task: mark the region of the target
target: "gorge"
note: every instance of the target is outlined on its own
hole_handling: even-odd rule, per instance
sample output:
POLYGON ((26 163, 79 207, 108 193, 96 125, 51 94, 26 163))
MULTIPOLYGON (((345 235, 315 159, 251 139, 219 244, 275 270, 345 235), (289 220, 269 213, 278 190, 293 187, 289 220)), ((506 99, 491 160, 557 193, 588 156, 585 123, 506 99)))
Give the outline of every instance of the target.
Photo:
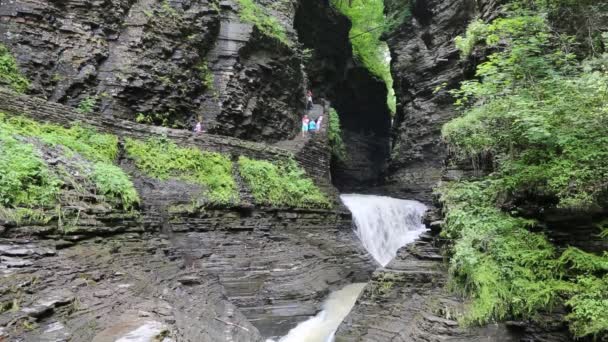
POLYGON ((0 341, 324 341, 605 341, 608 337, 608 149, 608 72, 608 2, 588 0, 110 0, 92 1, 0 0, 0 341), (302 115, 324 122, 317 132, 300 133, 302 115), (305 93, 311 89, 315 105, 306 110, 305 93), (201 122, 203 133, 191 132, 201 122))

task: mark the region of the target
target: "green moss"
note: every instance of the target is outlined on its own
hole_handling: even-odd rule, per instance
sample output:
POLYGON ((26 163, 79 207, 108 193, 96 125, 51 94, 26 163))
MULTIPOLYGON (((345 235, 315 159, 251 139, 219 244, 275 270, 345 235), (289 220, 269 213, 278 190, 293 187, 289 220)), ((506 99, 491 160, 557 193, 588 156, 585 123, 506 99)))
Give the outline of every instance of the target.
POLYGON ((232 163, 227 157, 218 153, 203 152, 196 148, 186 148, 178 147, 175 143, 162 139, 151 139, 146 142, 127 138, 125 146, 128 156, 134 160, 138 168, 151 177, 163 180, 173 177, 201 185, 205 188, 207 196, 211 202, 222 204, 234 203, 238 201, 238 195, 235 181, 232 176, 232 163))
POLYGON ((16 62, 7 47, 0 43, 0 85, 6 85, 10 88, 19 93, 23 93, 28 90, 29 86, 29 81, 21 74, 19 70, 16 62))
POLYGON ((112 164, 101 162, 97 162, 94 166, 92 175, 92 178, 101 194, 108 197, 110 199, 120 199, 117 203, 122 205, 125 210, 130 210, 135 204, 139 203, 139 196, 132 182, 122 169, 112 164))
POLYGON ((76 110, 80 113, 86 114, 91 113, 93 112, 97 105, 98 100, 98 96, 88 96, 82 100, 79 104, 76 110))
POLYGON ((346 160, 346 152, 344 143, 342 137, 342 132, 341 128, 339 115, 334 108, 330 108, 329 115, 328 137, 333 157, 339 160, 346 160))
POLYGON ((242 156, 238 159, 239 171, 242 177, 251 191, 257 203, 276 206, 284 206, 308 208, 329 208, 331 205, 326 195, 308 178, 303 170, 292 160, 276 164, 266 161, 253 160, 242 156))
POLYGON ((286 31, 280 22, 274 17, 268 14, 266 10, 252 0, 238 0, 240 7, 240 18, 244 21, 254 24, 258 30, 267 36, 274 38, 286 45, 291 46, 292 44, 287 37, 286 31))
POLYGON ((16 139, 6 127, 0 124, 0 206, 8 206, 12 207, 21 206, 31 207, 40 206, 46 206, 54 203, 58 195, 61 183, 55 176, 50 173, 47 166, 34 149, 33 145, 16 139))
POLYGON ((386 85, 388 94, 387 99, 387 105, 393 114, 396 110, 396 99, 393 87, 393 80, 390 68, 390 53, 387 44, 381 38, 381 36, 387 26, 387 22, 384 13, 384 0, 355 0, 351 1, 337 0, 331 0, 332 4, 342 13, 348 17, 352 22, 352 26, 349 34, 353 50, 354 55, 370 72, 384 81, 386 85))
POLYGON ((48 124, 43 124, 21 117, 8 117, 0 112, 0 171, 0 196, 5 214, 19 221, 27 217, 34 219, 40 215, 30 209, 51 208, 55 206, 62 186, 66 186, 69 181, 71 186, 77 188, 80 184, 72 184, 71 176, 58 167, 51 170, 38 153, 40 148, 33 144, 37 143, 59 147, 68 158, 78 153, 88 162, 95 163, 93 175, 85 175, 109 201, 130 209, 138 200, 133 185, 124 172, 113 164, 118 154, 118 139, 112 135, 99 133, 92 129, 76 125, 69 128, 48 124), (107 171, 107 175, 101 175, 100 171, 107 171))

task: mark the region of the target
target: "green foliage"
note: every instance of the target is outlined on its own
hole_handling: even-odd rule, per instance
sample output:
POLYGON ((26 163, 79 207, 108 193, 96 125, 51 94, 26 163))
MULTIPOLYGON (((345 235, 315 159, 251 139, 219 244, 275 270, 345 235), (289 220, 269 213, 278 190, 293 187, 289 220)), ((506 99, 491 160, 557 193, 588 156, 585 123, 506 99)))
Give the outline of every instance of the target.
POLYGON ((185 128, 187 126, 179 120, 175 120, 172 115, 168 112, 158 112, 156 113, 145 114, 143 113, 137 113, 135 120, 138 123, 147 124, 151 125, 181 129, 185 128))
POLYGON ((214 78, 213 74, 209 68, 206 60, 202 60, 195 68, 198 70, 200 79, 208 90, 213 88, 213 84, 214 78))
POLYGON ((282 43, 288 46, 292 45, 287 36, 285 29, 279 21, 274 17, 268 14, 266 10, 252 0, 238 0, 240 7, 240 18, 244 21, 254 24, 259 31, 265 35, 276 39, 282 43))
POLYGON ((172 18, 176 18, 180 16, 179 15, 177 11, 172 7, 171 6, 167 0, 163 0, 160 7, 160 14, 166 17, 172 18))
POLYGON ((580 290, 568 300, 567 305, 571 306, 571 313, 566 317, 570 324, 570 329, 576 337, 589 336, 605 336, 608 325, 608 300, 607 296, 608 290, 608 274, 602 277, 586 276, 582 276, 577 279, 577 284, 580 290))
POLYGON ((346 152, 344 143, 342 137, 342 132, 341 128, 339 115, 334 108, 330 108, 329 112, 329 116, 328 137, 331 148, 332 156, 338 160, 345 160, 346 156, 346 152))
POLYGON ((11 206, 25 206, 29 207, 50 205, 54 202, 58 194, 60 186, 59 180, 50 173, 47 166, 34 149, 33 145, 21 140, 16 139, 6 126, 0 124, 0 207, 11 206))
POLYGON ((607 326, 599 320, 579 320, 584 316, 590 318, 587 310, 593 311, 598 302, 607 301, 606 292, 600 293, 587 286, 581 286, 580 279, 608 272, 608 255, 596 256, 571 247, 560 255, 542 234, 530 232, 528 228, 535 222, 510 216, 496 208, 497 191, 502 185, 497 181, 487 181, 453 183, 440 188, 441 198, 447 213, 443 235, 456 240, 451 249, 450 271, 453 288, 472 299, 470 309, 464 320, 469 323, 483 323, 511 318, 534 318, 539 311, 550 310, 560 304, 566 304, 573 308, 573 313, 569 317, 573 332, 578 336, 584 336, 580 333, 593 326, 594 334, 600 332, 596 328, 602 326, 605 331, 607 326))
POLYGON ((385 0, 384 2, 385 8, 384 12, 386 13, 386 24, 384 30, 386 32, 391 32, 400 26, 404 24, 410 19, 412 14, 412 10, 413 0, 385 0))
POLYGON ((86 159, 83 163, 94 162, 92 175, 85 175, 108 200, 116 204, 120 204, 126 209, 131 209, 134 204, 138 202, 137 193, 127 175, 119 168, 113 165, 118 153, 118 139, 112 135, 98 133, 94 130, 76 125, 69 128, 48 124, 43 124, 21 117, 8 117, 0 112, 0 195, 2 212, 0 216, 20 221, 27 217, 31 219, 42 219, 42 215, 36 210, 53 207, 56 203, 61 189, 70 176, 57 169, 50 169, 40 155, 38 144, 59 147, 67 158, 78 154, 86 159))
POLYGON ((7 118, 0 114, 0 119, 13 134, 29 137, 34 137, 49 145, 62 147, 67 154, 75 152, 92 161, 97 161, 112 162, 116 159, 118 152, 118 140, 115 135, 99 133, 92 129, 83 127, 76 124, 68 129, 57 125, 47 124, 41 124, 29 119, 21 117, 15 117, 7 118))
POLYGON ((268 161, 262 161, 254 160, 241 156, 238 161, 240 174, 250 189, 256 201, 261 204, 277 206, 285 206, 307 208, 329 208, 331 205, 326 195, 308 178, 303 170, 297 166, 296 162, 292 160, 275 164, 268 161))
POLYGON ((127 138, 125 146, 128 155, 135 161, 137 167, 149 176, 163 180, 173 177, 186 181, 201 185, 205 188, 208 199, 212 202, 220 204, 228 204, 238 201, 238 195, 235 181, 232 176, 232 162, 225 156, 218 153, 203 152, 196 148, 183 148, 170 141, 163 139, 150 139, 146 142, 127 138))
POLYGON ((19 70, 16 62, 14 58, 11 54, 7 47, 0 43, 0 85, 6 85, 13 90, 19 93, 23 93, 28 90, 29 86, 29 81, 21 74, 19 70))
MULTIPOLYGON (((463 82, 460 88, 452 92, 464 114, 443 126, 443 134, 457 160, 471 159, 475 164, 481 157, 493 159, 494 172, 480 181, 456 183, 446 186, 441 190, 446 216, 444 236, 454 239, 450 269, 453 287, 471 299, 471 308, 465 320, 472 323, 482 323, 511 318, 534 318, 537 313, 565 303, 572 310, 567 319, 575 336, 606 336, 608 332, 608 293, 607 289, 608 255, 594 255, 571 247, 560 254, 542 234, 530 232, 533 222, 499 210, 506 203, 530 203, 542 206, 557 206, 573 210, 604 208, 608 199, 608 136, 606 128, 608 123, 608 55, 598 55, 597 50, 587 51, 589 58, 573 55, 573 48, 581 45, 579 39, 564 34, 549 20, 555 13, 584 3, 570 0, 512 1, 506 16, 487 23, 475 20, 469 27, 465 37, 457 38, 456 43, 465 58, 481 43, 495 51, 477 69, 477 79, 463 82)), ((597 32, 589 31, 585 36, 596 36, 597 32)))
POLYGON ((349 36, 353 47, 353 53, 358 60, 373 74, 380 78, 386 83, 388 94, 387 99, 387 103, 392 113, 396 112, 396 99, 393 88, 393 81, 390 69, 390 53, 387 44, 380 39, 386 25, 386 20, 384 14, 384 0, 354 0, 350 1, 338 0, 332 0, 332 4, 352 21, 352 26, 349 36))
POLYGON ((455 94, 459 96, 458 105, 476 101, 474 105, 467 108, 463 116, 446 124, 443 130, 444 137, 461 158, 472 157, 481 154, 492 154, 500 163, 498 171, 505 180, 504 185, 512 194, 526 190, 557 197, 561 208, 585 209, 597 205, 606 195, 605 179, 608 172, 608 138, 605 127, 608 120, 608 109, 605 104, 608 97, 608 74, 605 70, 608 59, 595 59, 587 62, 588 67, 578 66, 573 62, 573 56, 550 46, 548 24, 540 17, 518 17, 497 20, 491 26, 487 40, 509 42, 507 48, 490 56, 488 61, 479 66, 477 73, 481 80, 465 82, 455 94))
POLYGON ((98 98, 97 96, 88 96, 82 100, 79 104, 76 110, 77 112, 85 114, 92 113, 96 107, 97 106, 98 98))
POLYGON ((480 42, 484 40, 487 34, 488 26, 483 21, 479 20, 475 20, 468 25, 465 36, 457 36, 455 39, 455 44, 458 49, 461 53, 462 57, 466 59, 473 51, 476 45, 480 42))
POLYGON ((122 169, 112 164, 101 162, 97 162, 93 168, 92 178, 101 194, 122 205, 125 210, 131 210, 135 204, 139 203, 139 196, 132 182, 122 169), (121 201, 115 201, 119 199, 121 201))

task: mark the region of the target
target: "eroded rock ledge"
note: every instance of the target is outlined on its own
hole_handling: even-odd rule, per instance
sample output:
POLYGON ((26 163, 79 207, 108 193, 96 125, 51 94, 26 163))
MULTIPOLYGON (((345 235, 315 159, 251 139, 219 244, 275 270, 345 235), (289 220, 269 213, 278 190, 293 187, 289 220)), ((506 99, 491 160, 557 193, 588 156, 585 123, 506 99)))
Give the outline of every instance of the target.
MULTIPOLYGON (((69 225, 59 226, 56 217, 47 222, 20 224, 1 222, 3 238, 0 242, 0 280, 0 336, 19 341, 41 340, 112 341, 134 332, 156 334, 182 341, 258 341, 266 337, 283 335, 299 322, 315 314, 328 293, 349 283, 367 280, 376 265, 352 233, 350 212, 339 206, 332 210, 260 207, 252 205, 251 194, 239 183, 242 201, 238 205, 205 207, 191 204, 200 189, 176 180, 159 181, 138 173, 130 160, 122 158, 119 165, 130 173, 142 201, 139 211, 128 212, 97 205, 95 196, 80 199, 77 216, 70 217, 69 225)), ((143 139, 163 136, 180 144, 236 156, 241 155, 270 160, 290 158, 294 152, 262 144, 207 134, 195 137, 189 132, 142 125, 116 119, 81 115, 62 105, 1 90, 0 111, 25 115, 36 120, 68 125, 76 121, 119 136, 143 139)), ((301 158, 303 165, 310 164, 314 179, 322 186, 329 187, 329 161, 322 158, 328 151, 326 138, 319 136, 303 143, 324 153, 314 158, 301 158)))
POLYGON ((567 327, 555 314, 546 316, 542 325, 529 322, 508 322, 508 324, 492 324, 481 327, 465 328, 456 320, 461 316, 465 309, 462 299, 449 294, 446 288, 447 270, 435 238, 429 234, 424 234, 420 240, 400 249, 395 258, 387 267, 376 270, 351 312, 340 326, 336 334, 336 342, 351 342, 358 341, 381 342, 386 341, 421 342, 460 341, 512 342, 527 341, 560 342, 571 341, 567 327))

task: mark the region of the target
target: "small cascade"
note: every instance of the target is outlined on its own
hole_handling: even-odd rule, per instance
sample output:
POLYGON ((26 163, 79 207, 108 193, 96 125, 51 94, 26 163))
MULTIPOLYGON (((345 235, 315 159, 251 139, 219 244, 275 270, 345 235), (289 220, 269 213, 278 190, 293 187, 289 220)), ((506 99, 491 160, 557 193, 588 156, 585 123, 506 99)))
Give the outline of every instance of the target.
MULTIPOLYGON (((335 332, 342 321, 348 314, 354 305, 359 295, 365 286, 365 283, 354 283, 346 286, 340 290, 332 293, 324 303, 323 310, 313 317, 301 323, 294 328, 285 336, 278 340, 278 342, 333 342, 335 332)), ((274 342, 274 340, 267 340, 267 342, 274 342)))
MULTIPOLYGON (((357 235, 366 249, 382 266, 386 266, 394 257, 399 248, 413 241, 426 230, 422 218, 427 208, 424 204, 416 201, 395 199, 389 197, 366 195, 349 194, 340 196, 342 200, 352 213, 357 235)), ((359 283, 346 286, 342 289, 332 293, 324 304, 323 310, 313 317, 301 323, 290 331, 287 335, 278 340, 278 342, 333 342, 335 332, 342 321, 349 313, 366 284, 359 283)), ((270 339, 265 342, 276 342, 270 339)))
POLYGON ((350 194, 341 195, 342 200, 352 213, 357 235, 366 249, 382 266, 386 266, 395 256, 398 249, 413 241, 426 230, 422 218, 427 208, 424 204, 416 201, 404 200, 381 196, 350 194))

